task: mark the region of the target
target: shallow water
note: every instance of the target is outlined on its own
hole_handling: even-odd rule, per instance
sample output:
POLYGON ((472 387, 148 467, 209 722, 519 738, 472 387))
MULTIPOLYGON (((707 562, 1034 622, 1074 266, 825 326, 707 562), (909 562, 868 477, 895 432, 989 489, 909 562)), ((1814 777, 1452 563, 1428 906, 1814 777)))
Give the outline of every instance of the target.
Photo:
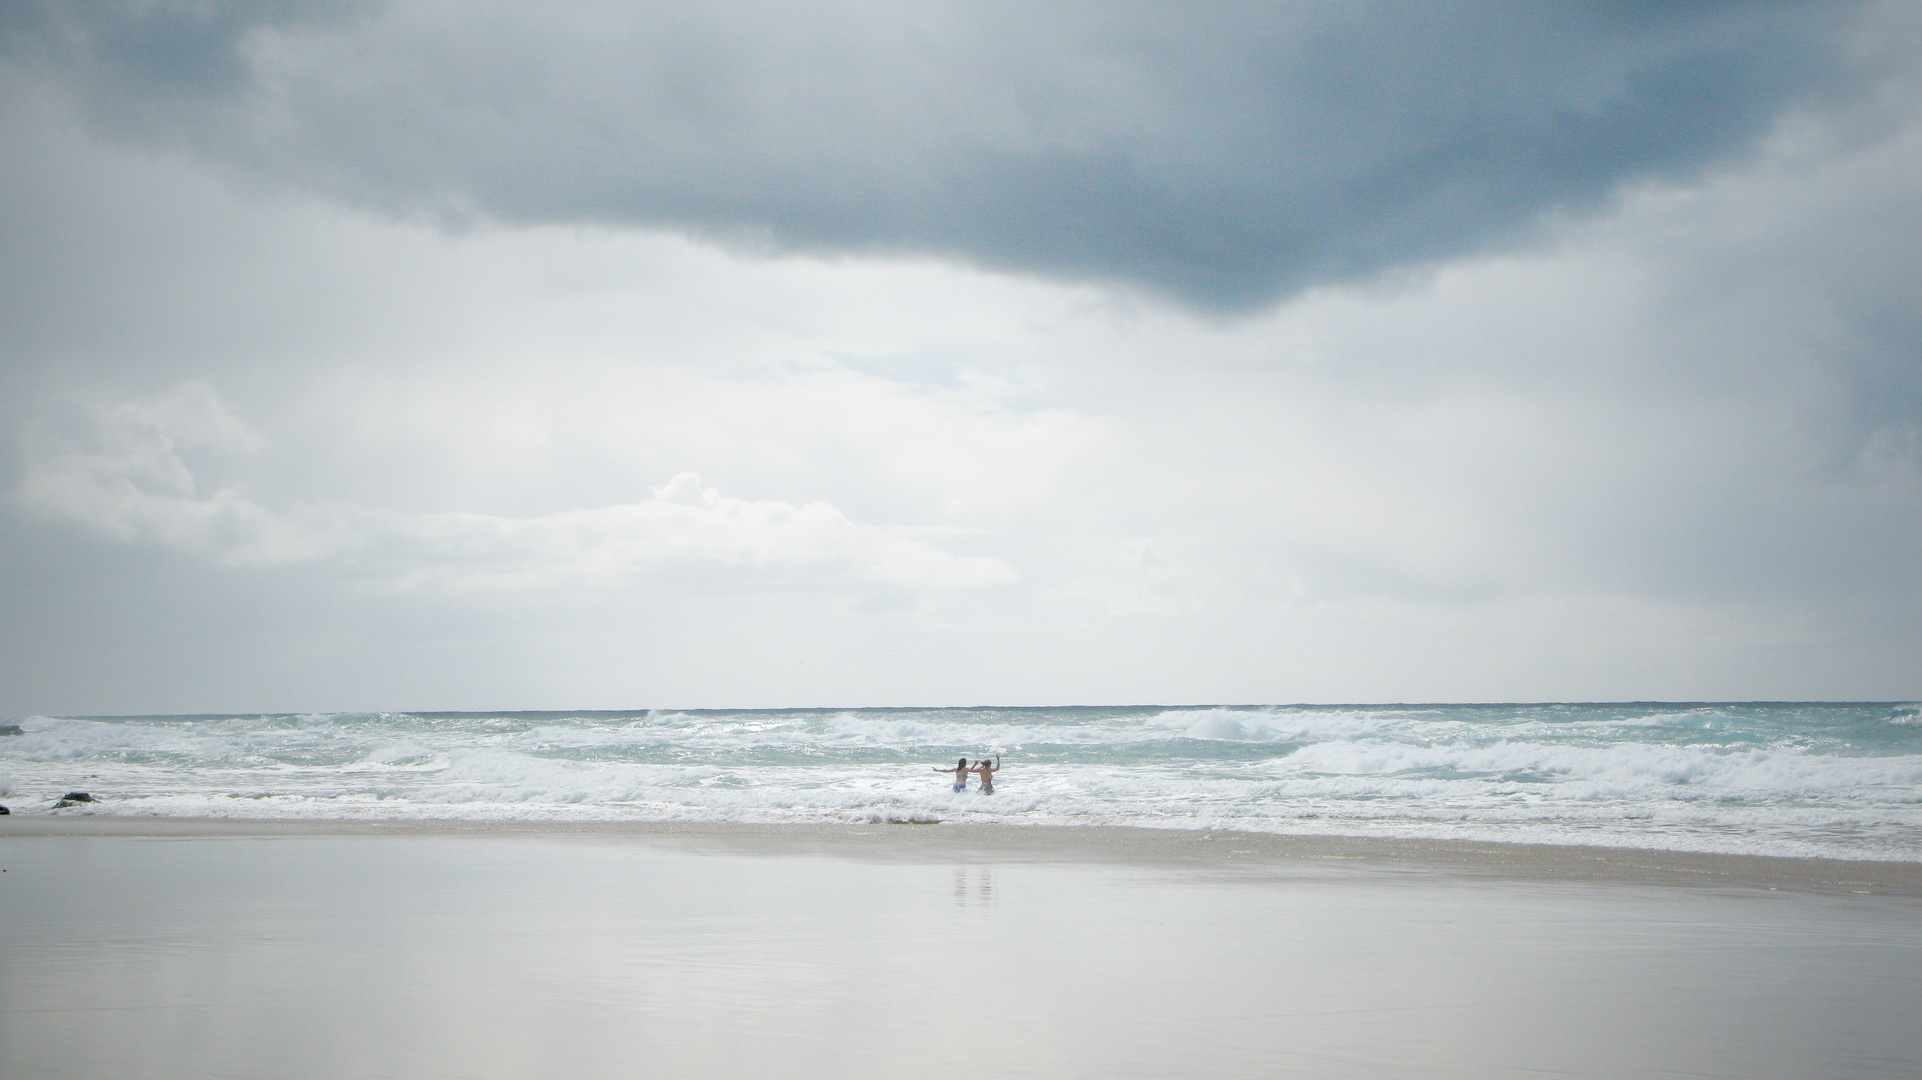
POLYGON ((1434 837, 1896 860, 1922 860, 1922 718, 1914 705, 1888 704, 1694 704, 676 711, 75 718, 23 717, 23 734, 0 739, 0 795, 17 809, 44 810, 67 789, 86 789, 104 802, 75 811, 250 818, 445 818, 475 820, 860 821, 918 818, 1434 837), (995 753, 1004 757, 995 795, 955 794, 931 768, 995 753))

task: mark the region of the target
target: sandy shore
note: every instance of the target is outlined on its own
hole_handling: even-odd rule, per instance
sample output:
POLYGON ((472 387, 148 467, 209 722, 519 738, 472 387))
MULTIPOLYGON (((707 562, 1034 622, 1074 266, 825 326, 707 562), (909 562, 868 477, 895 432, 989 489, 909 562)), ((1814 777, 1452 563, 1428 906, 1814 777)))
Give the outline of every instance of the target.
POLYGON ((1104 863, 1296 873, 1349 867, 1547 881, 1734 887, 1824 893, 1922 897, 1922 863, 1822 859, 1440 840, 1309 836, 1113 827, 1036 827, 993 824, 892 824, 578 823, 420 821, 308 821, 163 818, 84 814, 0 817, 0 836, 195 838, 358 837, 551 837, 633 842, 688 853, 813 856, 948 863, 1023 862, 1104 863))
POLYGON ((1922 867, 1888 864, 1523 846, 1113 829, 954 825, 808 826, 199 821, 78 814, 0 817, 0 1076, 71 1077, 703 1077, 1345 1077, 1696 1076, 1775 1080, 1922 1075, 1922 1037, 1912 1013, 1922 994, 1922 867))

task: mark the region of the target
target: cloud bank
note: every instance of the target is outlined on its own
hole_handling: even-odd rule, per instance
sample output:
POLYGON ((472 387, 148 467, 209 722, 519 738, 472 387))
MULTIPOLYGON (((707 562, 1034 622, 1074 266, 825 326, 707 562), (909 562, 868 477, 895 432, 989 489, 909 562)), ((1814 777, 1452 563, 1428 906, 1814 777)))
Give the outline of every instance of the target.
POLYGON ((1603 698, 1902 698, 1922 693, 1922 99, 1922 7, 1898 3, 1207 7, 855 6, 694 8, 392 4, 12 4, 0 15, 0 471, 0 708, 59 711, 1603 698))
POLYGON ((1012 3, 638 5, 584 0, 547 4, 185 2, 63 3, 34 0, 0 22, 8 56, 66 87, 100 130, 161 147, 183 147, 251 174, 395 213, 462 222, 599 224, 680 229, 752 249, 931 255, 1032 275, 1141 285, 1207 308, 1246 309, 1312 286, 1472 253, 1514 238, 1547 212, 1596 208, 1626 180, 1679 176, 1745 154, 1788 108, 1861 92, 1874 78, 1848 46, 1865 5, 1845 0, 1758 3, 1506 2, 1056 5, 1012 3))
POLYGON ((944 529, 901 530, 857 525, 823 501, 800 505, 725 497, 690 472, 676 476, 643 501, 523 518, 467 513, 395 514, 342 505, 267 507, 232 485, 203 494, 181 451, 200 447, 243 452, 257 447, 258 437, 227 410, 209 385, 196 381, 152 400, 81 405, 79 430, 59 439, 43 431, 26 464, 17 495, 22 505, 45 519, 70 521, 124 542, 156 544, 232 567, 273 567, 359 552, 359 574, 400 588, 506 592, 630 586, 648 574, 673 573, 684 581, 706 575, 724 587, 744 573, 757 581, 808 589, 874 586, 965 588, 1007 583, 1016 575, 995 558, 953 556, 923 539, 944 529))

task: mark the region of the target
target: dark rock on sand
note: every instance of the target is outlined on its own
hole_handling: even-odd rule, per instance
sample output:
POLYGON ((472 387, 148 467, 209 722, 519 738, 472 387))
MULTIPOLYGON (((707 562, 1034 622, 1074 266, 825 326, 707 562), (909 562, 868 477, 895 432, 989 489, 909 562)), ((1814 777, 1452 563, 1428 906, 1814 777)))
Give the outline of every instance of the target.
POLYGON ((91 802, 95 799, 87 792, 75 792, 70 792, 61 797, 63 801, 82 802, 91 802))
POLYGON ((4 805, 0 805, 0 815, 10 815, 11 811, 4 805))

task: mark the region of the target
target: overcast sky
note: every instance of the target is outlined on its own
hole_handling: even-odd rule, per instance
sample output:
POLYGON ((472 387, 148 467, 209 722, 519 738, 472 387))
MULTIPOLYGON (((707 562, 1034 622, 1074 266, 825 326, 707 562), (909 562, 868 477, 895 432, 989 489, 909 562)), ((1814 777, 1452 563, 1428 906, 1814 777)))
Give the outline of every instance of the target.
POLYGON ((244 2, 26 3, 0 6, 0 703, 10 715, 196 711, 1605 699, 1907 699, 1922 697, 1922 2, 1085 4, 244 2))

